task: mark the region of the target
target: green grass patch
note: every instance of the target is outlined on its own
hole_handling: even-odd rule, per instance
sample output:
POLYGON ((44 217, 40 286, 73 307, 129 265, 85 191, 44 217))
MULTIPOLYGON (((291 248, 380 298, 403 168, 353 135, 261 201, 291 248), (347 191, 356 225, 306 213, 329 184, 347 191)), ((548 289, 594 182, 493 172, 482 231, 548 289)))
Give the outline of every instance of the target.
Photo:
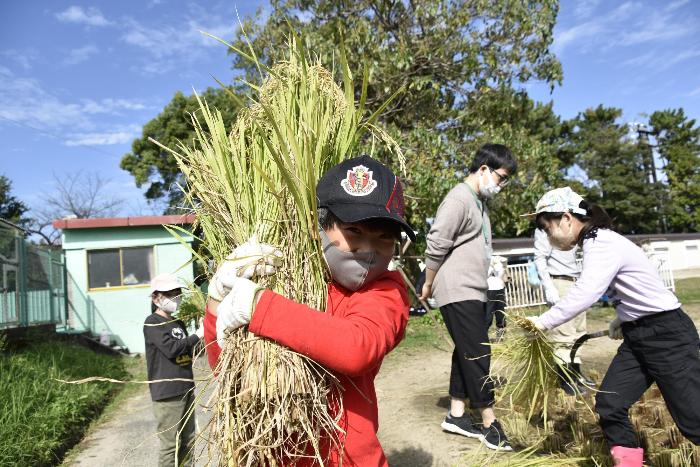
POLYGON ((93 419, 120 388, 113 383, 90 383, 77 385, 61 383, 54 379, 74 380, 92 376, 100 376, 127 380, 128 375, 122 358, 98 354, 84 347, 59 341, 46 341, 32 344, 19 350, 0 352, 0 440, 0 465, 27 466, 46 466, 58 464, 67 448, 79 440, 93 419))
POLYGON ((435 347, 450 351, 452 344, 439 311, 436 309, 421 317, 410 316, 404 338, 397 350, 399 352, 412 353, 428 347, 435 347))
POLYGON ((679 279, 675 281, 675 292, 679 300, 682 304, 695 303, 700 303, 700 278, 687 278, 685 279, 679 279))

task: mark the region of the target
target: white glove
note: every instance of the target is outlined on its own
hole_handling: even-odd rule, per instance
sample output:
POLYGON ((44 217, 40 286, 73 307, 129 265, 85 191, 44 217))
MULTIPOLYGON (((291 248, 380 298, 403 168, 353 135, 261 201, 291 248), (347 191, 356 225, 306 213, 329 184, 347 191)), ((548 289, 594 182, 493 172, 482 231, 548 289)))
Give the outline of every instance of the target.
POLYGON ((526 319, 532 323, 535 328, 541 331, 544 331, 545 329, 544 325, 541 322, 539 316, 535 317, 526 317, 526 319))
POLYGON ((608 335, 610 339, 619 340, 623 338, 621 326, 622 322, 617 316, 609 323, 609 331, 608 335))
POLYGON ((230 291, 222 300, 217 309, 216 333, 219 345, 223 347, 225 340, 225 331, 235 329, 248 324, 250 321, 253 310, 254 302, 257 292, 262 289, 259 285, 245 278, 235 277, 230 286, 230 291))
POLYGON ((231 283, 238 277, 250 279, 254 276, 261 276, 272 275, 276 272, 276 268, 282 264, 283 253, 278 249, 270 245, 258 243, 254 237, 235 249, 217 270, 212 279, 209 288, 209 297, 217 301, 221 302, 231 288, 231 283))
POLYGON ((204 339, 204 328, 203 323, 201 318, 197 321, 197 326, 195 330, 195 334, 202 340, 204 339))
POLYGON ((557 303, 560 299, 559 293, 558 293, 557 289, 553 286, 549 286, 544 288, 545 298, 547 303, 551 305, 553 305, 557 303))

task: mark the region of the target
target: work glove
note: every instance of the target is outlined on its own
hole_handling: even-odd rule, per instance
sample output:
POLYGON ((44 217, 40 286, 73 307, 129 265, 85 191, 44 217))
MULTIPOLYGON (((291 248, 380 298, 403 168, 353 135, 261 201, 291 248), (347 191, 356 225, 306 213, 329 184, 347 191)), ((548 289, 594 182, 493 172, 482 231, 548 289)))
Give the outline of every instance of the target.
POLYGON ((217 309, 216 334, 219 346, 223 347, 227 330, 234 330, 249 323, 252 315, 256 294, 259 291, 264 289, 254 282, 242 277, 233 277, 233 280, 229 282, 230 286, 230 290, 220 303, 217 309))
POLYGON ((258 243, 254 236, 253 237, 246 242, 239 246, 231 253, 217 270, 212 279, 209 288, 209 297, 217 301, 221 302, 229 291, 234 280, 239 277, 249 279, 256 277, 272 275, 276 272, 276 268, 282 264, 283 254, 280 250, 270 245, 258 243))
POLYGON ((527 320, 530 321, 535 328, 540 331, 544 331, 546 330, 544 326, 541 322, 539 316, 535 317, 526 317, 527 320))
POLYGON ((545 298, 546 302, 551 305, 553 305, 557 303, 560 299, 560 298, 559 294, 557 290, 554 286, 549 286, 544 288, 545 298))
POLYGON ((621 320, 617 316, 609 323, 609 330, 608 335, 610 339, 618 340, 623 339, 621 324, 622 324, 621 320))
POLYGON ((195 334, 202 340, 204 339, 204 328, 203 323, 201 317, 197 322, 197 326, 195 330, 195 334))

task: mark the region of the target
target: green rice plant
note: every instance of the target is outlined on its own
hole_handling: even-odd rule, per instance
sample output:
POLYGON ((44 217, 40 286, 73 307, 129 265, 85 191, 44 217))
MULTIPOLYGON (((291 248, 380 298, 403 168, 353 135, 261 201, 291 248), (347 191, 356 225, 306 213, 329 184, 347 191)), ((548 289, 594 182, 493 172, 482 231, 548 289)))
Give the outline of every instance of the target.
POLYGON ((186 291, 178 309, 176 318, 184 322, 187 328, 198 323, 203 317, 204 319, 206 303, 206 296, 199 287, 193 283, 187 285, 186 291))
MULTIPOLYGON (((260 284, 296 301, 320 310, 325 310, 328 273, 321 247, 317 214, 316 184, 323 173, 346 158, 358 155, 361 146, 378 141, 402 162, 403 156, 396 142, 373 124, 384 106, 365 118, 366 72, 359 100, 355 102, 355 88, 344 55, 340 55, 340 72, 344 87, 337 86, 331 73, 305 51, 299 38, 291 36, 287 59, 269 68, 259 63, 255 57, 228 44, 234 52, 256 63, 264 78, 260 87, 248 83, 251 103, 239 113, 231 128, 226 128, 220 113, 200 100, 200 109, 191 117, 197 135, 193 143, 171 150, 186 179, 184 194, 194 209, 202 233, 202 246, 219 266, 233 249, 251 238, 276 247, 283 252, 284 258, 275 275, 254 279, 260 284)), ((324 463, 324 446, 341 444, 337 421, 343 407, 338 382, 327 370, 305 357, 266 339, 259 338, 242 328, 228 334, 216 372, 214 399, 206 404, 214 412, 210 428, 210 459, 226 465, 293 464, 299 459, 313 457, 320 463, 324 463)))

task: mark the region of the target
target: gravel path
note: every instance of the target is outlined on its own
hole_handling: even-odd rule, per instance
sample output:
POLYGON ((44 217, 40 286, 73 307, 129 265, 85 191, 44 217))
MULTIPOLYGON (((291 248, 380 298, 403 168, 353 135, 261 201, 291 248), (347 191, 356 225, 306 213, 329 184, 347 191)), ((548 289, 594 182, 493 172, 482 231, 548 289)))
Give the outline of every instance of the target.
MULTIPOLYGON (((67 466, 101 466, 116 467, 120 466, 137 467, 152 467, 157 466, 159 446, 159 441, 156 434, 156 423, 152 408, 152 402, 146 385, 138 393, 124 401, 118 413, 112 415, 107 421, 92 429, 62 465, 67 466)), ((208 420, 201 410, 197 410, 197 425, 199 429, 205 427, 208 420)), ((205 462, 197 462, 197 466, 204 466, 205 462)), ((195 378, 201 378, 199 374, 195 372, 195 378)), ((195 449, 200 452, 199 443, 195 449)))

